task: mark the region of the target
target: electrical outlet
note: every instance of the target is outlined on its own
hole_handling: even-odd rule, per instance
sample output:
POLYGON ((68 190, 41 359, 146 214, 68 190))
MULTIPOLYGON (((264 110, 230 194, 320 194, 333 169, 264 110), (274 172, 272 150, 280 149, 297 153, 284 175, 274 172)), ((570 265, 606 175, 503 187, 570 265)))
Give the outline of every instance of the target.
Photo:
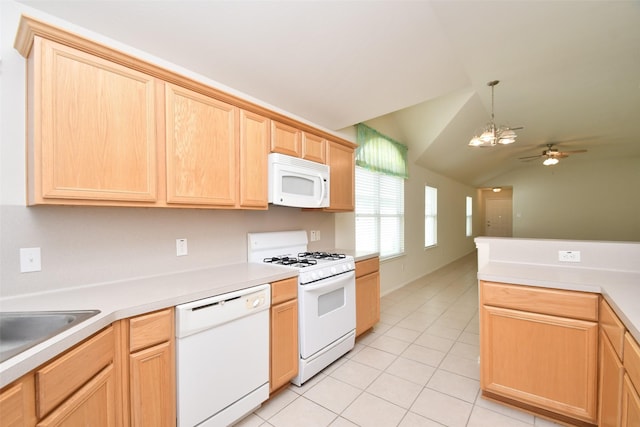
POLYGON ((315 231, 316 235, 316 241, 319 241, 321 238, 320 230, 317 230, 315 231))
POLYGON ((20 273, 34 272, 41 271, 41 251, 39 247, 34 248, 20 248, 20 273))
POLYGON ((310 230, 310 241, 313 242, 317 240, 316 231, 314 230, 310 230))
POLYGON ((558 254, 558 260, 561 262, 577 262, 575 263, 581 262, 580 251, 559 251, 558 254))
POLYGON ((176 255, 179 256, 184 256, 188 255, 188 251, 187 240, 186 238, 178 238, 180 239, 176 239, 176 255))

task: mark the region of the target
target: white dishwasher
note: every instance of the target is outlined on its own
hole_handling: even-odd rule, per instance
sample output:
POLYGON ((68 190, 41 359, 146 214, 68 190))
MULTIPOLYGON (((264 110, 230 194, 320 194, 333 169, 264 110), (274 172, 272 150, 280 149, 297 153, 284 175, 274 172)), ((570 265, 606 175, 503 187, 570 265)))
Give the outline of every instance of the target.
POLYGON ((228 426, 260 406, 269 397, 269 326, 270 284, 265 284, 176 306, 176 370, 177 392, 177 419, 179 427, 204 426, 228 426))

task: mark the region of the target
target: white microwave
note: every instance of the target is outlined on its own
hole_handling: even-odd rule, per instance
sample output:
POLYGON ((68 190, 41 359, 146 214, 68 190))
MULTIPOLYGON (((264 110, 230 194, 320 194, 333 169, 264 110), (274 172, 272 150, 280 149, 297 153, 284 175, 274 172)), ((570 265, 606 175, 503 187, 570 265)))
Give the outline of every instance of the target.
POLYGON ((277 205, 305 208, 315 208, 328 207, 330 199, 329 190, 329 173, 330 169, 328 165, 323 164, 278 153, 270 153, 268 157, 268 202, 277 205))

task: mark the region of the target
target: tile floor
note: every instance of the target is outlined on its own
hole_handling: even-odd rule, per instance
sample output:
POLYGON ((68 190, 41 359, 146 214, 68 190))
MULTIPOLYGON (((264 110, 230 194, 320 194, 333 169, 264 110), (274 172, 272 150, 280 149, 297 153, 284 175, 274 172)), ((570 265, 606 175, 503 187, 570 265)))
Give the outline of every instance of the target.
POLYGON ((239 423, 240 427, 297 427, 330 426, 335 427, 438 426, 501 427, 552 426, 557 424, 481 399, 479 391, 479 335, 478 324, 477 263, 474 253, 385 296, 381 299, 381 320, 371 331, 358 338, 355 348, 300 387, 292 385, 275 396, 239 423))

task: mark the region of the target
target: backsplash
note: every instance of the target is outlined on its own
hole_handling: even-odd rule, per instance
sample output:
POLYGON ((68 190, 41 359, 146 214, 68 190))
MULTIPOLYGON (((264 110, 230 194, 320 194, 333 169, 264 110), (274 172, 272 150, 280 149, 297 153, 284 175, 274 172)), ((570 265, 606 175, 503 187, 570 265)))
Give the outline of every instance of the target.
POLYGON ((291 230, 295 229, 316 230, 321 231, 321 240, 309 244, 310 249, 334 248, 334 214, 318 211, 304 211, 294 208, 271 206, 268 211, 95 207, 49 206, 27 207, 15 206, 1 206, 3 228, 0 255, 2 262, 0 270, 0 297, 66 288, 201 268, 246 262, 246 232, 291 230), (41 247, 42 271, 20 274, 19 248, 41 247), (187 238, 188 256, 176 257, 176 238, 187 238))

